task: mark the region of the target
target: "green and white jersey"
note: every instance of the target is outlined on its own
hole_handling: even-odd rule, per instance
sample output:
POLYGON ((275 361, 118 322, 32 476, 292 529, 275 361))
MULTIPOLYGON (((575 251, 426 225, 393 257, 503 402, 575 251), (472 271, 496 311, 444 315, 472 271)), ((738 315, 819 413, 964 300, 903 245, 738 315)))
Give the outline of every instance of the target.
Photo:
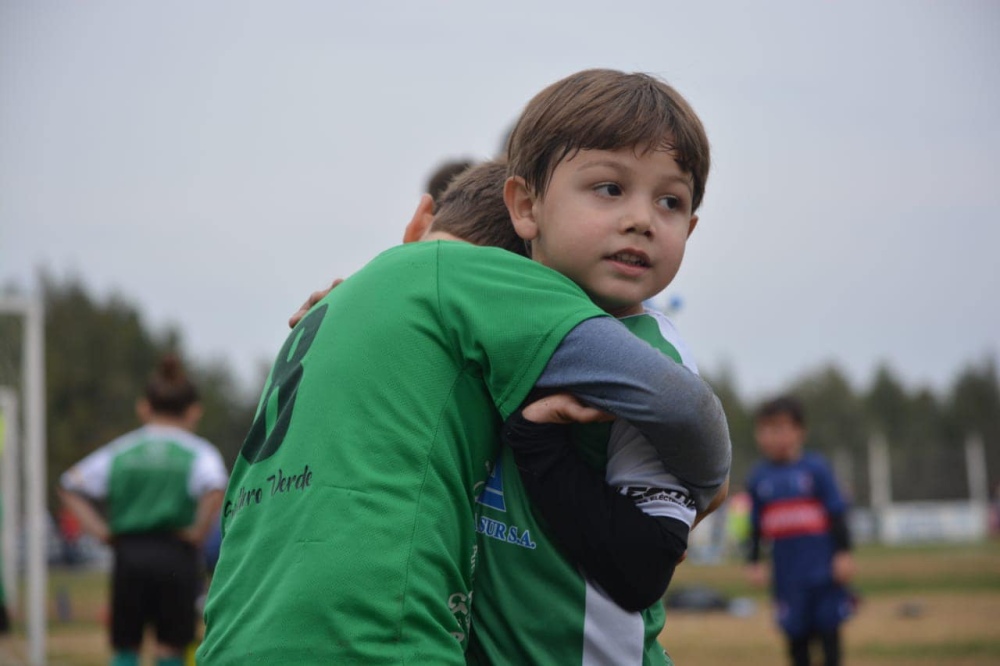
POLYGON ((60 484, 66 489, 107 503, 109 530, 116 534, 179 530, 194 523, 198 500, 208 491, 225 489, 228 477, 223 460, 217 449, 207 441, 183 429, 169 426, 147 425, 120 437, 90 454, 64 473, 60 484))
POLYGON ((198 653, 199 664, 462 664, 469 627, 473 572, 477 561, 476 502, 497 452, 501 422, 523 402, 563 337, 583 320, 604 315, 575 284, 555 271, 508 252, 448 240, 403 245, 384 252, 318 303, 291 333, 272 370, 254 423, 235 466, 223 506, 223 541, 205 612, 206 637, 198 653))
MULTIPOLYGON (((516 664, 597 666, 606 664, 646 666, 671 664, 657 640, 666 619, 660 602, 640 613, 624 611, 583 577, 548 535, 544 521, 534 513, 510 450, 504 447, 480 499, 480 564, 476 573, 472 637, 468 657, 469 664, 516 664)), ((630 425, 617 421, 610 425, 578 426, 573 436, 583 458, 597 469, 606 469, 606 480, 613 485, 657 490, 635 494, 639 507, 649 514, 676 518, 692 525, 695 509, 678 480, 664 470, 653 447, 630 425)), ((661 313, 649 311, 620 320, 635 334, 696 373, 694 361, 672 323, 661 313)))

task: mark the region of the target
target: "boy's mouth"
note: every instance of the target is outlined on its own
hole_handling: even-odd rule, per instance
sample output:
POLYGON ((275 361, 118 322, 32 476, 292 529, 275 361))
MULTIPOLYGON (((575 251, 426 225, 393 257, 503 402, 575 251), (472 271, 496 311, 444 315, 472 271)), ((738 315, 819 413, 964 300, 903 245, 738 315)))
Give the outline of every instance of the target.
POLYGON ((650 260, 646 254, 638 251, 627 250, 623 250, 608 256, 606 259, 627 265, 646 268, 650 266, 650 260))

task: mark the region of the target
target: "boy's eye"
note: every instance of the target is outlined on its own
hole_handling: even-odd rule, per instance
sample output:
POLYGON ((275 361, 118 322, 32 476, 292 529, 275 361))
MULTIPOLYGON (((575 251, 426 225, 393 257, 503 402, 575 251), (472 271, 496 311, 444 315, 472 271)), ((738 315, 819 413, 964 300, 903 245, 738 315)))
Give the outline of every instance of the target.
POLYGON ((670 210, 675 210, 681 208, 681 202, 679 198, 675 196, 670 195, 668 196, 661 197, 659 201, 660 205, 670 210))
POLYGON ((621 195, 622 193, 620 186, 614 183, 603 183, 594 187, 595 192, 608 196, 616 197, 621 195))

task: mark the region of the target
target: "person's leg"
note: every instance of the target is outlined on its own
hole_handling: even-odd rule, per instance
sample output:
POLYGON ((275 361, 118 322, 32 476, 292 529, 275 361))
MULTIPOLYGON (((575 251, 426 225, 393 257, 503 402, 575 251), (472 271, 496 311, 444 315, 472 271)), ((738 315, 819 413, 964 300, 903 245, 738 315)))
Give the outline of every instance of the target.
POLYGON ((131 543, 127 541, 115 543, 111 596, 111 618, 110 637, 114 653, 111 662, 111 666, 139 666, 139 650, 141 646, 144 622, 142 600, 144 591, 136 560, 141 559, 141 553, 135 553, 131 543))
POLYGON ((787 636, 788 648, 792 666, 810 666, 810 654, 809 650, 810 638, 807 634, 802 636, 795 637, 787 636))
POLYGON ((806 591, 802 586, 786 585, 776 588, 775 594, 777 621, 786 639, 792 666, 809 666, 809 644, 808 601, 806 591))
POLYGON ((824 666, 840 666, 841 662, 841 646, 839 629, 834 629, 823 632, 819 635, 824 656, 824 666))
POLYGON ((852 613, 853 603, 848 590, 836 584, 830 584, 821 591, 817 604, 815 625, 819 639, 822 645, 825 666, 839 666, 841 662, 841 646, 840 625, 852 613))
POLYGON ((157 600, 154 622, 156 629, 157 645, 156 652, 157 666, 182 666, 186 649, 195 638, 196 615, 195 606, 200 572, 197 549, 188 544, 175 539, 163 544, 162 557, 158 562, 158 583, 155 595, 157 600))

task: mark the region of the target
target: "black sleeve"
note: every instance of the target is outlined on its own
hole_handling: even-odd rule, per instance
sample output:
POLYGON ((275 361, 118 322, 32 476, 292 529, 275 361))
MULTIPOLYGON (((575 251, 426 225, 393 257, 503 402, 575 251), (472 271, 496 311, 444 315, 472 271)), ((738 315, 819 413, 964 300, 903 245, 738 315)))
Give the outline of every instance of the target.
POLYGON ((838 514, 830 516, 831 528, 831 533, 834 543, 834 552, 851 551, 851 543, 850 536, 846 521, 846 511, 838 514))
POLYGON ((570 560, 582 568, 587 577, 602 588, 614 602, 627 611, 635 612, 647 608, 663 596, 677 564, 687 547, 688 526, 677 519, 650 516, 644 513, 627 497, 605 482, 602 474, 585 463, 570 444, 568 427, 554 424, 536 424, 526 420, 518 410, 504 424, 502 434, 504 443, 510 446, 527 492, 535 508, 548 524, 549 530, 570 560))

